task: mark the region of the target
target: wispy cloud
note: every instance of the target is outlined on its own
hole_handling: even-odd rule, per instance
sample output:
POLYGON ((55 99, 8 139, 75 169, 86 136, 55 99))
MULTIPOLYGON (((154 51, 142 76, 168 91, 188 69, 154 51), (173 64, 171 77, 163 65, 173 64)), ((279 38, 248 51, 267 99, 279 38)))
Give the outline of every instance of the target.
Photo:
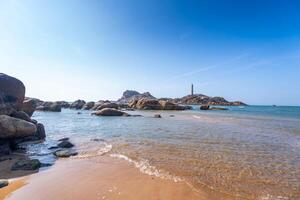
POLYGON ((240 60, 250 55, 248 54, 244 54, 237 56, 230 59, 217 64, 215 64, 208 66, 200 68, 196 70, 187 72, 185 73, 179 74, 170 78, 169 80, 172 80, 180 78, 192 76, 197 74, 203 72, 218 68, 226 65, 240 60))

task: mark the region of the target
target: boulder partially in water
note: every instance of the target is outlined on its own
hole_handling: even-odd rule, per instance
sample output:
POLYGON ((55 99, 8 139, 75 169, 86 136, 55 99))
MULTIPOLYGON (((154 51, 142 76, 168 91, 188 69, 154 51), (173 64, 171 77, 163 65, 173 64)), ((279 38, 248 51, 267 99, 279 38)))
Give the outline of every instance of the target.
POLYGON ((22 107, 22 111, 23 111, 29 115, 31 117, 35 110, 37 106, 37 102, 33 99, 25 99, 23 102, 22 107))
POLYGON ((36 110, 43 111, 57 112, 61 112, 61 110, 62 106, 59 103, 55 102, 43 102, 42 105, 38 106, 36 109, 36 110))
POLYGON ((92 102, 88 102, 81 108, 84 110, 90 110, 95 104, 95 102, 91 101, 92 102))
POLYGON ((55 152, 54 153, 55 156, 60 157, 67 158, 65 157, 75 156, 79 154, 75 151, 70 149, 62 149, 64 150, 59 150, 55 152))
POLYGON ((83 100, 77 100, 71 104, 70 107, 72 109, 82 109, 82 107, 87 103, 83 100))
POLYGON ((9 184, 8 180, 4 179, 0 179, 0 188, 2 188, 8 186, 9 184))
POLYGON ((210 106, 208 105, 201 105, 200 108, 200 110, 209 110, 210 106))
POLYGON ((70 148, 74 146, 72 143, 67 140, 63 140, 65 141, 61 141, 57 146, 61 148, 70 148))
POLYGON ((101 116, 129 116, 129 114, 113 108, 105 108, 103 109, 92 113, 92 115, 101 116))
POLYGON ((98 109, 96 110, 101 110, 105 108, 109 108, 118 109, 119 105, 118 107, 118 104, 109 102, 110 103, 104 103, 96 108, 98 109))

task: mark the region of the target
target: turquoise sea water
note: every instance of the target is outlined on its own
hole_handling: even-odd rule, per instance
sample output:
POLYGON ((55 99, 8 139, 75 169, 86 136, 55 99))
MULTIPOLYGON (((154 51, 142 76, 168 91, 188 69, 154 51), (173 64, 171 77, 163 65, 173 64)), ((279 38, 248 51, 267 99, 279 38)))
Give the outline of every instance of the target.
POLYGON ((101 117, 91 116, 91 111, 81 111, 81 115, 74 110, 64 109, 61 113, 41 112, 35 112, 33 117, 44 124, 47 132, 47 140, 42 144, 28 146, 28 150, 33 157, 37 157, 44 162, 54 162, 55 160, 48 147, 55 145, 60 138, 68 136, 75 145, 79 155, 73 159, 84 159, 96 156, 108 155, 121 159, 126 159, 143 172, 147 174, 177 181, 185 181, 197 188, 203 188, 232 195, 234 199, 300 199, 300 107, 247 106, 243 107, 228 107, 228 111, 201 111, 198 106, 194 106, 193 110, 181 111, 131 111, 130 113, 143 115, 143 117, 101 117), (155 113, 161 113, 162 119, 153 118, 155 113))

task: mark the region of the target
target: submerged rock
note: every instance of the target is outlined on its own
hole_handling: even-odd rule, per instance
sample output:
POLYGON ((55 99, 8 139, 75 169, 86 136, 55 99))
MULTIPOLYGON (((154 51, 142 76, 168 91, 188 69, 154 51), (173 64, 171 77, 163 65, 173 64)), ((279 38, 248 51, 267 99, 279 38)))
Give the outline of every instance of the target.
POLYGON ((208 110, 230 110, 228 108, 218 107, 212 107, 208 110))
POLYGON ((63 140, 65 141, 61 141, 57 146, 61 148, 70 148, 74 146, 72 143, 67 140, 63 140))
POLYGON ((201 105, 200 108, 200 110, 209 110, 210 106, 208 105, 201 105))
POLYGON ((154 118, 162 118, 160 114, 156 114, 155 113, 154 118))
POLYGON ((42 165, 40 161, 37 159, 31 159, 33 160, 27 159, 22 159, 24 160, 20 160, 16 162, 12 165, 11 170, 35 170, 39 169, 42 165))
POLYGON ((63 150, 59 150, 55 152, 54 153, 55 156, 60 157, 66 157, 75 156, 79 154, 75 151, 70 149, 65 149, 63 150))
POLYGON ((99 111, 93 112, 92 115, 101 116, 128 116, 130 115, 126 113, 113 108, 105 108, 99 111))
POLYGON ((59 141, 68 141, 70 139, 67 137, 65 137, 58 140, 59 141))
POLYGON ((4 179, 0 179, 0 188, 2 188, 8 186, 9 184, 8 180, 4 179))

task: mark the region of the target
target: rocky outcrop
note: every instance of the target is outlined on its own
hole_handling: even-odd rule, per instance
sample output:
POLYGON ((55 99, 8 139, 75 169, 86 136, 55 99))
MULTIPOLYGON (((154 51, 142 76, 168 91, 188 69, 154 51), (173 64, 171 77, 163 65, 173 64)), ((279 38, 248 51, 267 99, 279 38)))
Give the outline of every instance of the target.
POLYGON ((129 107, 134 109, 149 110, 183 110, 187 109, 187 107, 170 102, 171 101, 153 99, 143 98, 144 99, 135 100, 131 101, 128 105, 129 107))
POLYGON ((222 97, 211 97, 201 94, 196 94, 194 95, 188 95, 181 98, 176 98, 169 101, 171 101, 175 103, 191 105, 217 105, 230 106, 234 106, 247 105, 244 103, 239 101, 231 102, 228 101, 222 97))
POLYGON ((35 120, 31 118, 37 104, 42 101, 36 99, 30 98, 25 98, 25 87, 23 83, 19 80, 13 77, 0 73, 0 155, 10 154, 20 142, 25 141, 39 140, 45 138, 45 130, 43 125, 39 123, 35 120))
POLYGON ((36 109, 36 110, 43 111, 57 112, 61 112, 61 105, 59 103, 55 102, 43 102, 42 105, 38 106, 36 109))
POLYGON ((81 108, 84 110, 89 110, 93 108, 95 104, 95 102, 90 101, 92 102, 88 102, 81 108))
POLYGON ((124 92, 123 93, 122 97, 118 100, 118 104, 119 103, 125 104, 130 102, 134 100, 138 100, 144 98, 153 99, 157 99, 148 92, 143 93, 139 93, 139 92, 132 90, 127 90, 124 92))
POLYGON ((76 151, 69 149, 61 149, 63 150, 59 150, 55 152, 54 151, 54 155, 57 157, 65 158, 73 156, 76 156, 78 153, 76 151))
POLYGON ((77 100, 71 104, 70 107, 72 109, 82 109, 82 107, 87 103, 83 100, 77 100))
POLYGON ((126 113, 116 109, 112 108, 105 108, 103 109, 92 113, 92 115, 101 116, 128 116, 130 115, 126 113))
POLYGON ((95 109, 97 110, 101 110, 105 108, 111 108, 118 109, 119 105, 115 103, 104 103, 100 105, 95 109))

